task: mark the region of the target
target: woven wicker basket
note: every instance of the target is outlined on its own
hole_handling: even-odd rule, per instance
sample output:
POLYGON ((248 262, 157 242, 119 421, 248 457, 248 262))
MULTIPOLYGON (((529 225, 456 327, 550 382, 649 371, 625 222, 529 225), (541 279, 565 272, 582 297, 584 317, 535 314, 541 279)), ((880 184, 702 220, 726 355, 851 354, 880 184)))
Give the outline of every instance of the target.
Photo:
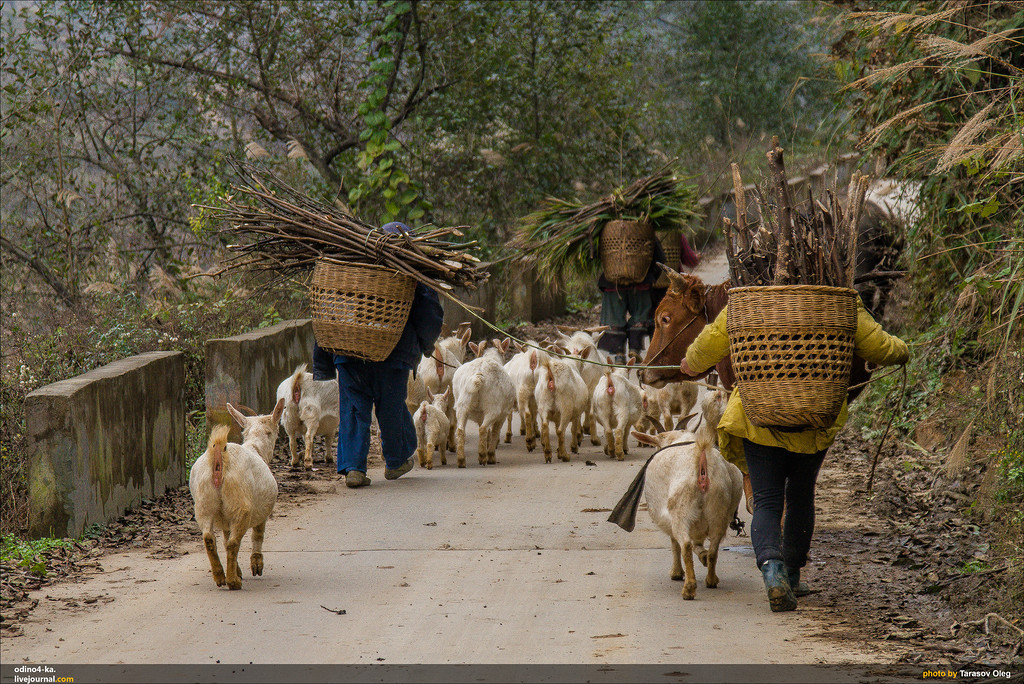
POLYGON ((382 266, 348 263, 342 264, 320 259, 315 264, 310 291, 313 331, 319 347, 335 354, 355 357, 371 361, 382 361, 390 355, 401 336, 409 314, 416 282, 408 276, 382 266))
POLYGON ((795 285, 733 288, 729 292, 727 324, 732 360, 744 409, 752 424, 764 427, 805 428, 827 428, 834 424, 847 394, 857 321, 856 290, 821 286, 795 285))
POLYGON ((600 255, 605 277, 613 283, 624 285, 634 284, 642 281, 646 276, 652 260, 654 249, 653 245, 654 233, 649 223, 631 221, 616 220, 608 222, 602 230, 600 238, 600 255))
MULTIPOLYGON (((682 250, 681 242, 682 236, 681 231, 666 231, 657 233, 657 238, 665 254, 666 258, 664 264, 676 270, 680 269, 682 250)), ((668 276, 663 270, 658 279, 654 285, 655 288, 660 288, 667 289, 671 284, 668 276)))

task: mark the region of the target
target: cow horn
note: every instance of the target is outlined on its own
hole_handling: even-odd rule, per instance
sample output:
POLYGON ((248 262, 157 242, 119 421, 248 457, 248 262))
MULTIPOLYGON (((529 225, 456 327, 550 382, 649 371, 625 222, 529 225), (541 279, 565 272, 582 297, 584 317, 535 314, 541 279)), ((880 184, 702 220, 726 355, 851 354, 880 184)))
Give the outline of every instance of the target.
POLYGON ((675 288, 680 290, 685 289, 685 279, 681 274, 665 264, 658 262, 657 264, 668 277, 675 288))

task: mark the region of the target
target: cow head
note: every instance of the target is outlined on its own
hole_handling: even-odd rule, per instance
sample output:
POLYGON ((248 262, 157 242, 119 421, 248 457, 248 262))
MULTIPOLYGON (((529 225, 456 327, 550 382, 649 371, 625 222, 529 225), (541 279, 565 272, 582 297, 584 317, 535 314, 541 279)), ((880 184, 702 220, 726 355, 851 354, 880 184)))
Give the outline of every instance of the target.
POLYGON ((688 348, 708 322, 714 318, 725 304, 728 283, 709 288, 698 276, 681 274, 666 266, 659 264, 670 279, 670 286, 654 315, 655 327, 647 353, 640 368, 640 381, 657 388, 671 382, 677 382, 692 379, 684 376, 678 368, 688 348), (674 366, 675 370, 663 370, 647 368, 643 366, 674 366))

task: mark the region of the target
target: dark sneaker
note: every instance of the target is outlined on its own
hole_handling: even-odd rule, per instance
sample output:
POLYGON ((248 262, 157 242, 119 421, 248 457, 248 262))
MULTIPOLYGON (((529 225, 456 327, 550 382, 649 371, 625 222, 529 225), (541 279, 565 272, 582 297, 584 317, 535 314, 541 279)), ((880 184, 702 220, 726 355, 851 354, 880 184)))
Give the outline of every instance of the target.
POLYGON ((780 612, 796 610, 797 602, 792 590, 786 570, 781 560, 768 560, 761 567, 764 583, 772 612, 780 612))
POLYGON ((364 472, 353 470, 349 470, 345 476, 346 486, 350 488, 355 488, 369 485, 371 481, 364 472))
POLYGON ((385 468, 385 478, 388 480, 394 480, 399 478, 413 469, 414 465, 414 458, 410 457, 404 464, 395 469, 385 468))

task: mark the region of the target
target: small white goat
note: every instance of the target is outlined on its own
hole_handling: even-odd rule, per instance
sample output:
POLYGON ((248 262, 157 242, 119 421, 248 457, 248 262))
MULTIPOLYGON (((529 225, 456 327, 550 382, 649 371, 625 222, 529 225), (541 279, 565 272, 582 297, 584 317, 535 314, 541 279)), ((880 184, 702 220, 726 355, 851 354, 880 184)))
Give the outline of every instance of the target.
MULTIPOLYGON (((630 430, 643 416, 641 392, 639 388, 628 380, 627 371, 623 369, 613 371, 609 369, 597 384, 591 396, 591 412, 604 430, 604 453, 621 461, 628 452, 627 438, 630 430)), ((634 362, 630 359, 628 364, 631 368, 634 362)))
MULTIPOLYGON (((545 355, 544 351, 514 343, 518 353, 503 366, 511 379, 515 388, 515 409, 520 413, 520 434, 525 434, 527 451, 532 452, 535 448, 538 429, 536 421, 537 407, 534 394, 539 355, 545 355)), ((509 412, 505 443, 511 443, 513 414, 509 412)))
POLYGON ((439 452, 442 466, 447 464, 446 455, 450 425, 449 419, 447 415, 451 397, 451 386, 442 393, 434 396, 428 389, 427 399, 423 401, 414 415, 414 420, 417 436, 417 449, 420 466, 430 470, 433 466, 433 454, 435 446, 439 452))
POLYGON ((676 419, 690 415, 696 403, 699 389, 697 385, 691 382, 674 382, 654 391, 662 411, 661 424, 670 429, 674 426, 676 419))
POLYGON ((337 380, 314 381, 312 373, 306 372, 306 364, 300 364, 293 375, 281 382, 277 390, 277 399, 286 401, 280 423, 289 437, 290 465, 298 466, 297 438, 300 434, 304 436, 305 447, 303 466, 308 469, 312 467, 314 438, 322 435, 325 439, 324 461, 333 464, 339 425, 339 391, 337 380))
POLYGON ((577 362, 554 356, 546 355, 539 358, 537 381, 534 390, 540 424, 539 425, 546 463, 550 463, 552 459, 549 423, 554 423, 557 437, 557 455, 562 462, 570 460, 565 448, 565 429, 571 426, 571 450, 576 454, 582 435, 581 418, 590 405, 590 396, 585 382, 577 369, 577 362))
POLYGON ((510 340, 502 342, 493 341, 493 346, 488 348, 486 340, 477 345, 470 343, 470 348, 477 357, 461 366, 453 375, 456 421, 455 442, 458 467, 465 467, 465 428, 468 420, 472 420, 479 425, 479 435, 478 452, 480 465, 496 463, 495 452, 502 424, 515 403, 515 389, 511 379, 503 368, 503 358, 509 347, 510 340))
POLYGON ((713 446, 712 430, 699 430, 696 435, 687 431, 672 431, 653 436, 638 432, 632 432, 637 439, 663 449, 653 456, 646 469, 644 492, 650 514, 656 525, 671 538, 673 557, 671 580, 684 580, 683 561, 685 565, 685 580, 682 593, 684 599, 693 599, 697 590, 692 555, 696 551, 702 564, 707 567, 706 586, 715 589, 719 581, 716 570, 719 547, 735 515, 743 492, 742 475, 736 466, 727 462, 713 446), (689 440, 696 443, 677 446, 671 445, 689 440), (703 547, 706 539, 709 547, 703 547))
POLYGON ((662 416, 662 410, 658 398, 658 392, 652 388, 644 387, 641 391, 641 401, 642 415, 636 426, 639 431, 655 435, 664 430, 660 427, 660 423, 662 416))
POLYGON ((266 522, 273 510, 278 492, 278 485, 269 467, 278 431, 278 423, 284 410, 284 399, 279 399, 271 415, 245 417, 228 403, 227 410, 242 428, 243 444, 227 443, 229 427, 221 424, 212 430, 206 451, 195 463, 190 471, 189 486, 194 502, 196 520, 201 529, 216 586, 228 585, 233 590, 241 588, 241 571, 238 565, 239 546, 247 531, 253 529, 250 565, 253 576, 262 575, 264 564, 262 550, 266 522), (223 530, 226 548, 227 575, 217 553, 216 530, 223 530))

